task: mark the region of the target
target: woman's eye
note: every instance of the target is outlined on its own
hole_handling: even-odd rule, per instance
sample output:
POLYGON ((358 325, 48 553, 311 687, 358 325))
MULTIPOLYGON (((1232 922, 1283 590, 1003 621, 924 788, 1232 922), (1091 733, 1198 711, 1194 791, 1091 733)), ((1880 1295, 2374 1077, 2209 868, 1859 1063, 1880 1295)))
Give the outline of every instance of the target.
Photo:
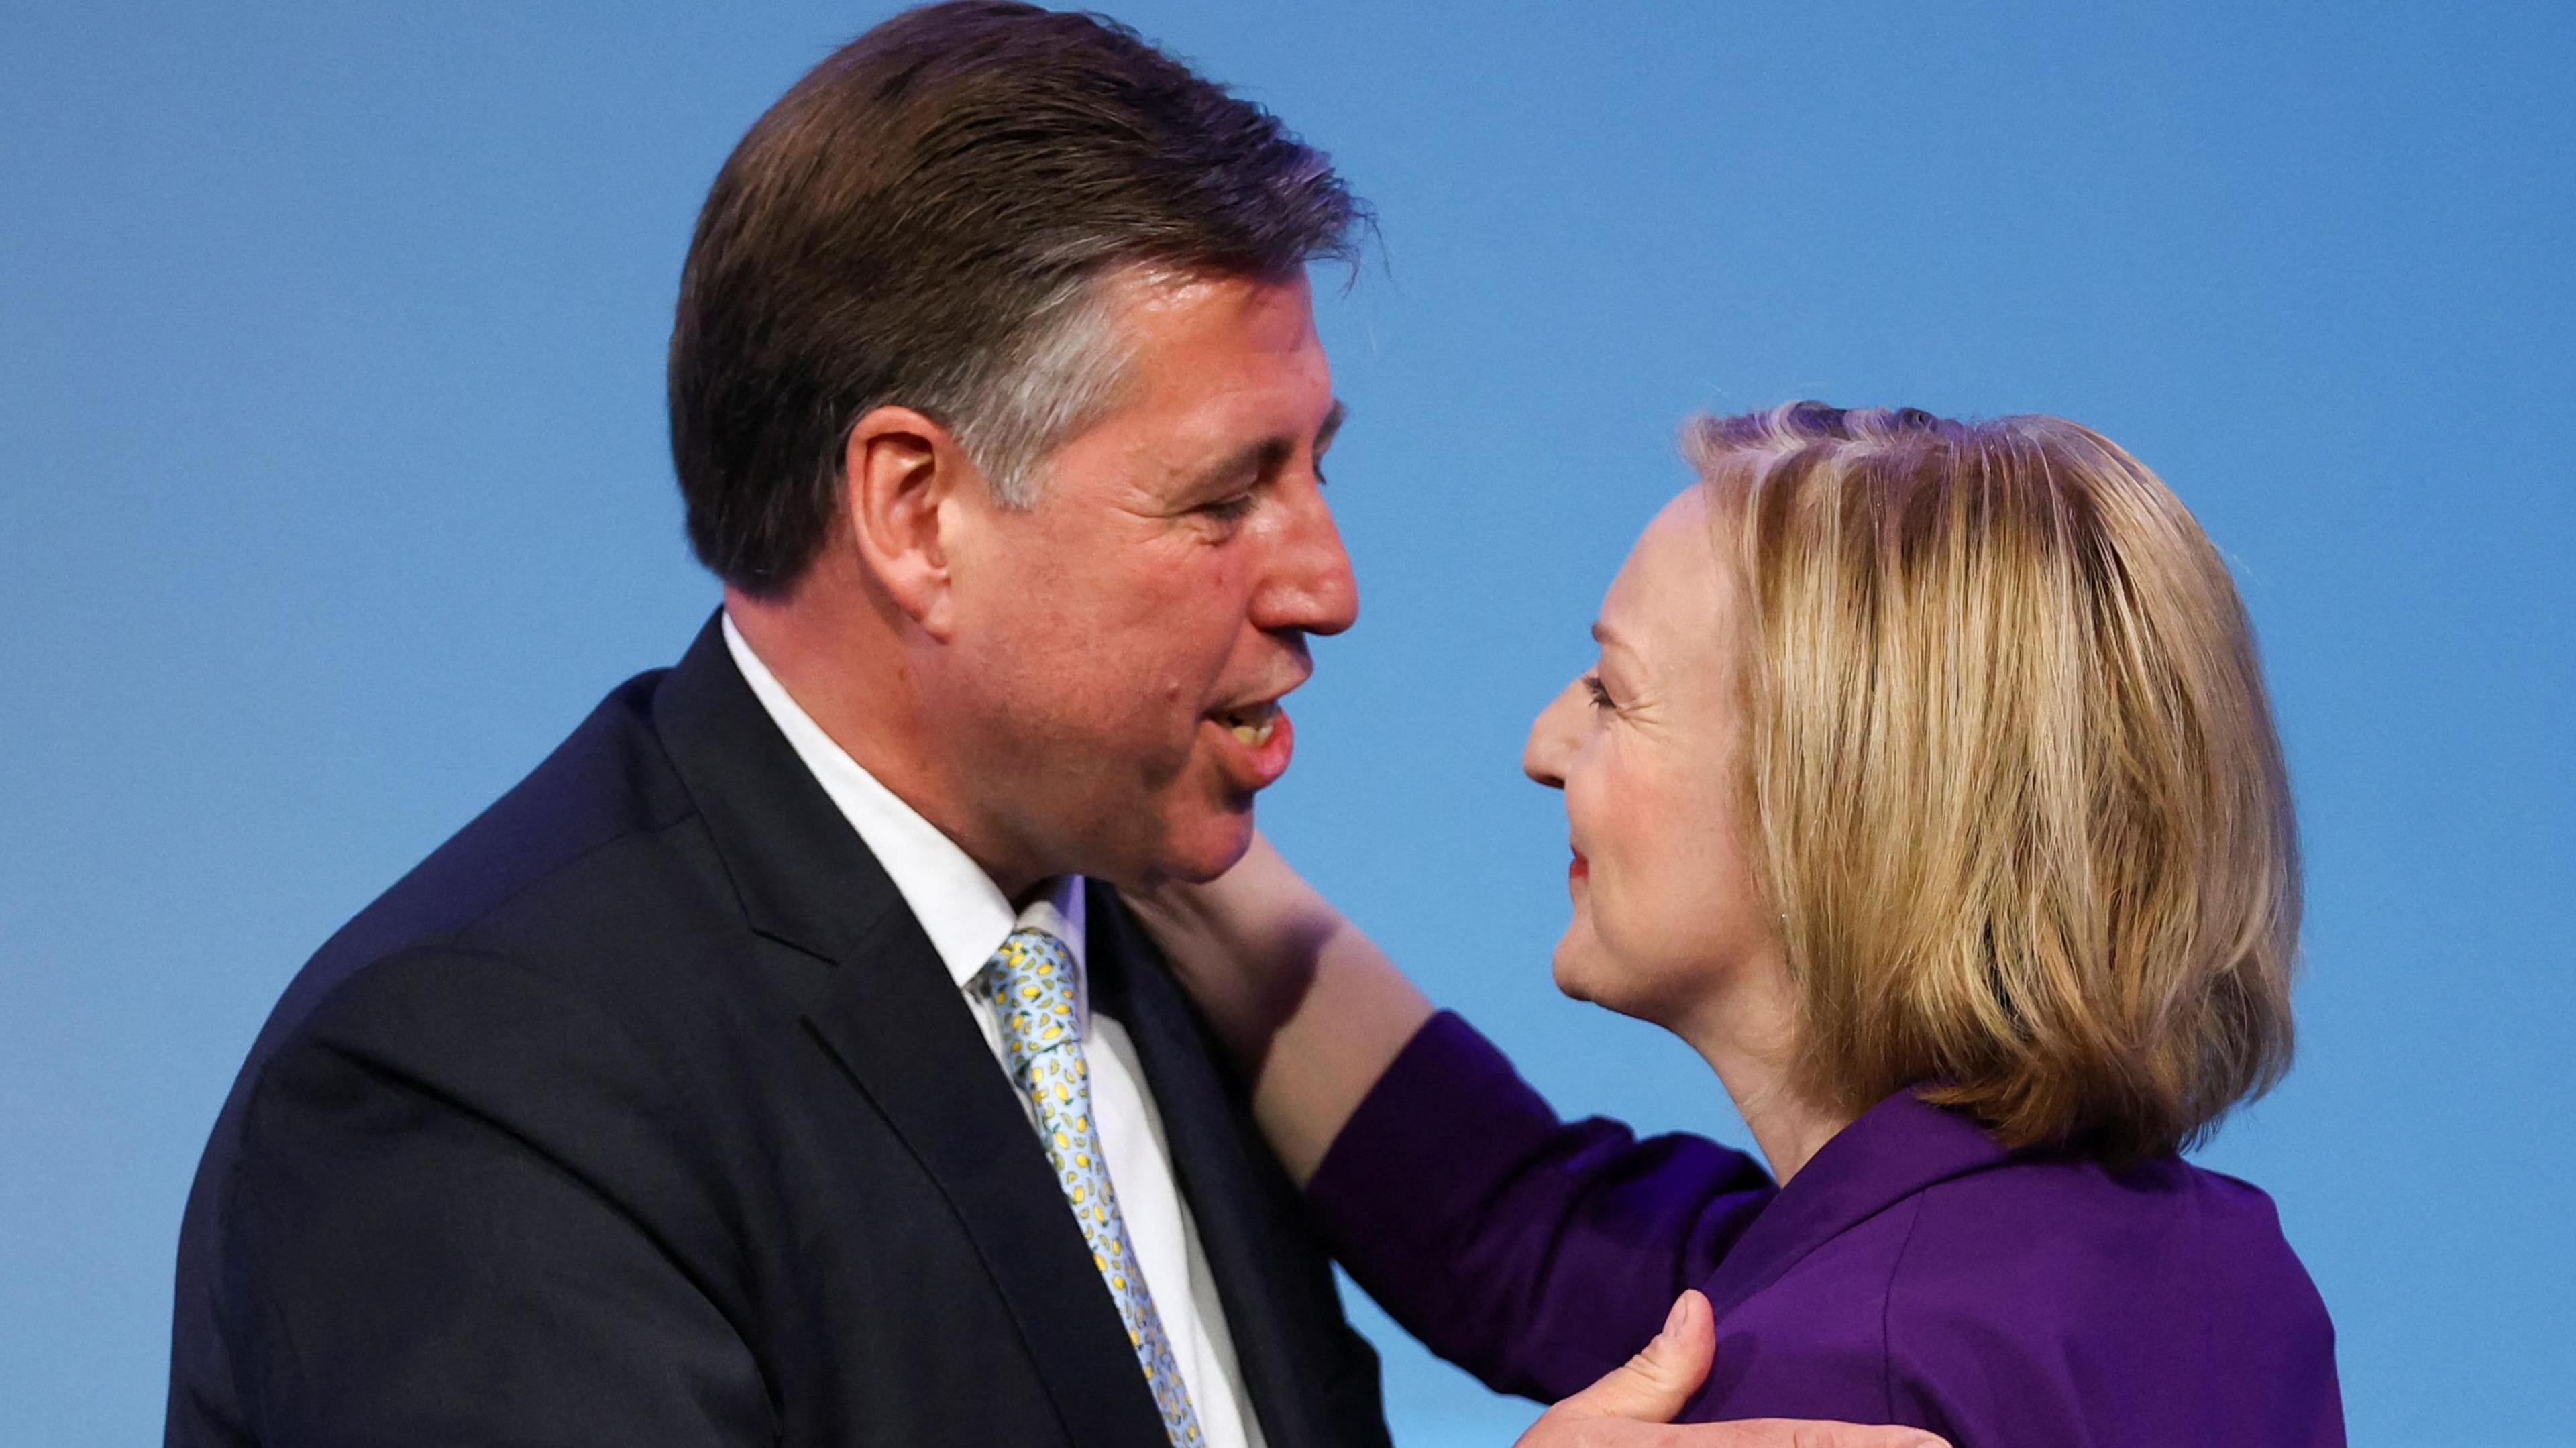
POLYGON ((1586 674, 1581 681, 1594 708, 1611 708, 1616 706, 1597 674, 1586 674))

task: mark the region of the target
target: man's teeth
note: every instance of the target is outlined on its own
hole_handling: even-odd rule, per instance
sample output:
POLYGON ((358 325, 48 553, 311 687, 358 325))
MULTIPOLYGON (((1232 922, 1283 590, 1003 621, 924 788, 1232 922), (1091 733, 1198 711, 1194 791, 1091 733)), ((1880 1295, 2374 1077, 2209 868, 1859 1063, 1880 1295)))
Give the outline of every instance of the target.
POLYGON ((1258 748, 1265 744, 1274 732, 1277 715, 1276 706, 1264 706, 1255 710, 1231 712, 1221 717, 1221 721, 1237 739, 1249 747, 1258 748))

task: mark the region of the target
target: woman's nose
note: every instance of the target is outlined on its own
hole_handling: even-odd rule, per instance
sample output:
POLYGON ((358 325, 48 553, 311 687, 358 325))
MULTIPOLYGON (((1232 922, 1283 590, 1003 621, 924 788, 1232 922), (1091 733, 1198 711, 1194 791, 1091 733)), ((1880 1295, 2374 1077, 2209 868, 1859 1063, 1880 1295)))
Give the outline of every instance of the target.
POLYGON ((1570 684, 1542 710, 1533 723, 1524 750, 1522 763, 1525 774, 1533 781, 1549 788, 1563 789, 1565 761, 1575 745, 1575 728, 1582 700, 1580 680, 1570 684))

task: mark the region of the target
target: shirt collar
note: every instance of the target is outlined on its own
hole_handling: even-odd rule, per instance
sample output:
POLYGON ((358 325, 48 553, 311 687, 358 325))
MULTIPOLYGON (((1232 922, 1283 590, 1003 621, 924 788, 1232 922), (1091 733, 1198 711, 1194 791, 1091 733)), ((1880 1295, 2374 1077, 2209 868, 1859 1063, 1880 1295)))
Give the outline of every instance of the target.
POLYGON ((965 990, 1015 929, 1040 929, 1060 939, 1073 961, 1077 1034, 1087 1034, 1086 910, 1083 876, 1071 873, 1044 881, 1024 908, 1015 908, 994 882, 959 846, 861 766, 805 713, 742 637, 728 613, 721 624, 728 651, 750 689, 802 761, 885 870, 958 987, 965 990))

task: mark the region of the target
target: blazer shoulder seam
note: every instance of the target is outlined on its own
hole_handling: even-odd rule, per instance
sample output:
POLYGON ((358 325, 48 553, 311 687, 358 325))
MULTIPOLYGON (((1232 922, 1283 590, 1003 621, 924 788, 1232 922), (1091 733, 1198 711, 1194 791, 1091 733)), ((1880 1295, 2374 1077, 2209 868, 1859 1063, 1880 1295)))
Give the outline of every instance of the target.
POLYGON ((371 955, 314 998, 296 1023, 260 1061, 244 1091, 245 1127, 248 1105, 264 1087, 278 1056, 306 1036, 311 1024, 363 978, 390 963, 412 957, 435 956, 480 961, 506 968, 512 975, 541 985, 549 995, 576 1005, 583 1013, 605 1022, 629 1047, 642 1051, 645 1046, 615 1013, 583 991, 570 989, 512 952, 466 941, 466 936, 527 894, 599 854, 640 837, 665 834, 699 818, 693 806, 662 822, 618 831, 525 880, 465 920, 400 943, 371 955))
MULTIPOLYGON (((350 973, 352 977, 384 960, 421 947, 450 946, 532 892, 555 881, 603 853, 642 838, 661 837, 702 818, 693 801, 665 819, 641 823, 617 831, 561 859, 516 884, 469 917, 441 931, 431 933, 384 952, 350 973)), ((456 945, 460 951, 503 958, 503 953, 456 945)))

